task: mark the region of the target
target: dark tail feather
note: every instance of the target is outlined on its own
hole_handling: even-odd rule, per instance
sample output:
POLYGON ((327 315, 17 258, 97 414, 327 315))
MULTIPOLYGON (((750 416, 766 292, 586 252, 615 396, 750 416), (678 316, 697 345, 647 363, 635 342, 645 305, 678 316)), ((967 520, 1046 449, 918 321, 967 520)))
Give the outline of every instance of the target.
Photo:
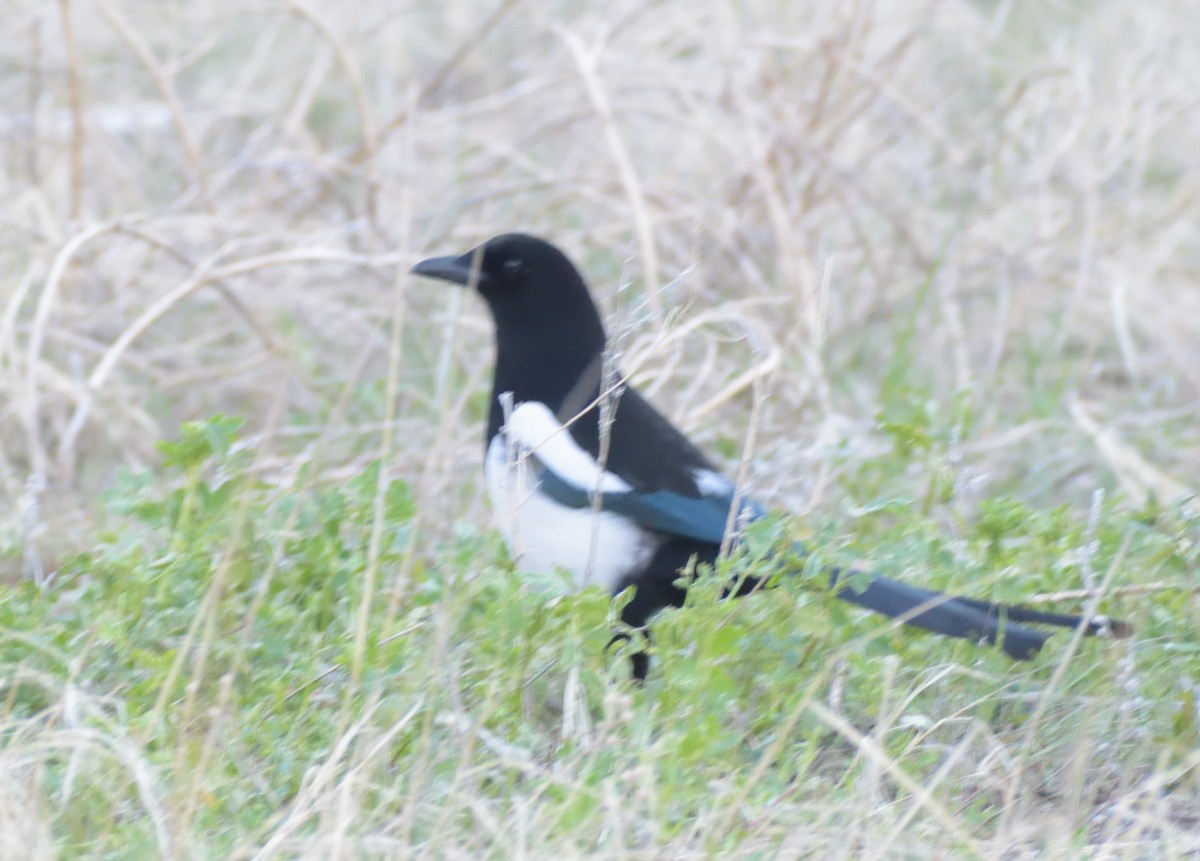
MULTIPOLYGON (((1008 620, 1032 624, 1043 624, 1066 628, 1079 627, 1082 617, 1077 615, 1049 613, 1013 605, 1005 605, 957 596, 956 601, 986 613, 1003 612, 1008 620)), ((1084 634, 1092 636, 1110 636, 1116 638, 1124 638, 1132 635, 1133 629, 1128 623, 1102 615, 1097 615, 1088 619, 1084 634)))
MULTIPOLYGON (((1006 653, 1016 659, 1031 659, 1047 641, 1049 633, 1030 628, 1026 624, 1043 624, 1074 629, 1084 620, 1078 616, 1040 612, 1025 608, 954 596, 904 584, 876 574, 833 569, 830 573, 830 588, 834 589, 838 598, 916 627, 943 635, 1000 644, 1006 653), (848 581, 845 585, 838 585, 844 579, 848 581)), ((1085 633, 1124 636, 1130 632, 1124 623, 1098 617, 1089 621, 1085 633)))

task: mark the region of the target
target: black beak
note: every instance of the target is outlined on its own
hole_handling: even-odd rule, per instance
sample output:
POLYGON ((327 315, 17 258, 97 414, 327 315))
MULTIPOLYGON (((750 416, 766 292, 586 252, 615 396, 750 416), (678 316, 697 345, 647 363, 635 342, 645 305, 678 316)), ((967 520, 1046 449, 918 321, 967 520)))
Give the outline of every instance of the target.
POLYGON ((474 250, 459 256, 448 256, 429 258, 418 263, 410 270, 414 274, 434 278, 465 286, 473 286, 478 287, 487 279, 479 269, 480 255, 474 250))

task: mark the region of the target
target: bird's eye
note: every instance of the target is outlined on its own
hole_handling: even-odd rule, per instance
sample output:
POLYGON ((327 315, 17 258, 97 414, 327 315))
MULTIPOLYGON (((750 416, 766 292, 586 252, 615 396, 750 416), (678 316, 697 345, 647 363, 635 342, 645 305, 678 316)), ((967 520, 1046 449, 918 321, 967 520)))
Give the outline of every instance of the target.
POLYGON ((502 265, 503 270, 506 276, 511 277, 515 277, 521 274, 525 268, 524 262, 520 259, 516 258, 512 258, 504 261, 502 265))

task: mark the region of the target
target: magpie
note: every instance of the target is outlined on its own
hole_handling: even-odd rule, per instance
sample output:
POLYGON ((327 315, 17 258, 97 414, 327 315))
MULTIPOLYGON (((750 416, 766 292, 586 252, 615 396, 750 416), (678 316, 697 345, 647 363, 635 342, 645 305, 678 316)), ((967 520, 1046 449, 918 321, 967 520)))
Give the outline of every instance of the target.
MULTIPOLYGON (((712 565, 742 526, 766 514, 752 499, 743 499, 735 486, 676 428, 606 365, 606 331, 584 280, 567 256, 550 242, 520 232, 498 236, 461 255, 434 257, 417 263, 412 273, 474 288, 487 303, 495 324, 495 363, 486 434, 485 482, 499 528, 519 569, 539 575, 565 571, 578 588, 597 583, 616 595, 633 586, 633 595, 621 612, 621 622, 631 630, 645 630, 653 614, 668 606, 683 606, 689 566, 712 565)), ((1035 624, 1124 636, 1128 626, 1107 618, 1056 614, 936 592, 856 569, 829 568, 829 587, 837 598, 933 633, 996 644, 1015 660, 1033 658, 1050 635, 1035 624)), ((762 585, 759 578, 745 577, 725 590, 728 595, 745 595, 762 585)), ((632 655, 633 677, 644 680, 650 661, 644 651, 632 655)), ((794 565, 805 549, 798 544, 785 560, 794 565)))

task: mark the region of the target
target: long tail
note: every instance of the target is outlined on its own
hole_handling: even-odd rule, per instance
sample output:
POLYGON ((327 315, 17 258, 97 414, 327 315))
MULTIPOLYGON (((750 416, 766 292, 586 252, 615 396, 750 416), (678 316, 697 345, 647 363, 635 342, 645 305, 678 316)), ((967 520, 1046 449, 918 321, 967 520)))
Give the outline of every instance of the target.
POLYGON ((830 571, 830 587, 840 599, 919 628, 943 635, 1000 644, 1006 653, 1016 659, 1031 659, 1044 644, 1051 633, 1028 627, 1031 623, 1065 628, 1077 628, 1086 621, 1084 634, 1126 637, 1133 631, 1126 623, 1100 616, 1085 619, 1081 616, 1040 612, 1030 609, 945 594, 904 584, 877 574, 856 571, 850 572, 835 568, 830 571))

